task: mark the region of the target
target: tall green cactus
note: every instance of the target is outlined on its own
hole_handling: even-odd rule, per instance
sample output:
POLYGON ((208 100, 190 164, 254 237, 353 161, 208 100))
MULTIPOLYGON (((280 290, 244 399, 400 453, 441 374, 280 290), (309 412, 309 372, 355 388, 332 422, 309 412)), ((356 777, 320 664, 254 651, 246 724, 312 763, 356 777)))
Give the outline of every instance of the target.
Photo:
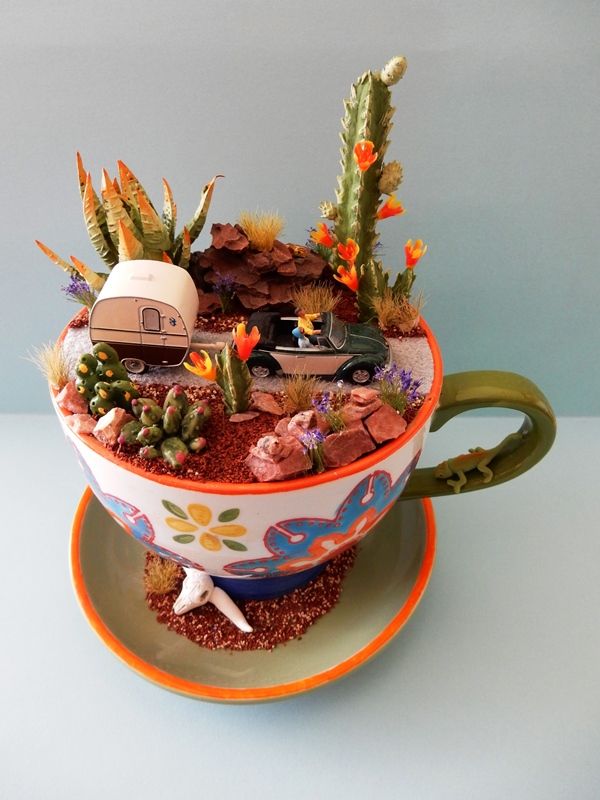
POLYGON ((230 415, 248 410, 251 400, 252 378, 247 364, 235 353, 231 345, 227 344, 216 357, 217 367, 216 381, 221 389, 227 412, 230 415))
POLYGON ((342 122, 341 174, 338 179, 337 202, 334 232, 338 241, 344 243, 351 237, 360 247, 356 263, 360 275, 362 266, 371 261, 377 240, 376 226, 378 209, 382 193, 380 181, 384 167, 384 157, 388 146, 394 108, 391 104, 391 93, 389 87, 401 79, 406 69, 406 60, 402 57, 396 57, 389 62, 381 72, 366 72, 353 84, 350 98, 344 102, 346 112, 342 122), (373 165, 364 171, 358 169, 354 155, 355 146, 363 140, 372 141, 377 158, 373 165))

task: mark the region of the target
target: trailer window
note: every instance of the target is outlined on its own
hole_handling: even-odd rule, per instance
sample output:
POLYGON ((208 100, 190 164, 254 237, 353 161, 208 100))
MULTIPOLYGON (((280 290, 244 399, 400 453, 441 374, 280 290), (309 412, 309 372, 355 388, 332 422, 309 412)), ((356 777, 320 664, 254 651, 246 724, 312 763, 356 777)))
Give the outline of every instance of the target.
POLYGON ((142 311, 142 322, 143 326, 146 331, 155 331, 160 332, 161 326, 160 314, 158 310, 154 308, 144 308, 142 311))

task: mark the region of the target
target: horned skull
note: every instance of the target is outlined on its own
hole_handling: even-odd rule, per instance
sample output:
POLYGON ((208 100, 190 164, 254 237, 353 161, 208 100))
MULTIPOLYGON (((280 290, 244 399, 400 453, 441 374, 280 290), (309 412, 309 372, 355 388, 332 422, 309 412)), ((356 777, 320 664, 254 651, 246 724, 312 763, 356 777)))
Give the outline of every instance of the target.
POLYGON ((220 611, 237 627, 244 632, 252 632, 252 628, 248 623, 240 610, 221 587, 216 587, 209 574, 201 570, 190 568, 183 568, 186 575, 179 595, 175 601, 173 608, 174 614, 181 615, 208 602, 212 603, 220 611))

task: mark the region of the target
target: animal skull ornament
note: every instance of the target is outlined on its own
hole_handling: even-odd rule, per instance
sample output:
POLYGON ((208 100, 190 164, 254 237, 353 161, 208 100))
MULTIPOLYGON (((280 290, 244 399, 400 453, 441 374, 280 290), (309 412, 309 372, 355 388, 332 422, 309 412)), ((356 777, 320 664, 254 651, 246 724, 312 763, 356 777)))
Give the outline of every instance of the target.
POLYGON ((201 570, 184 567, 185 576, 180 593, 175 602, 173 608, 175 614, 181 615, 193 609, 210 602, 235 625, 244 632, 249 633, 253 630, 240 610, 229 596, 220 588, 215 586, 213 581, 209 574, 201 570))

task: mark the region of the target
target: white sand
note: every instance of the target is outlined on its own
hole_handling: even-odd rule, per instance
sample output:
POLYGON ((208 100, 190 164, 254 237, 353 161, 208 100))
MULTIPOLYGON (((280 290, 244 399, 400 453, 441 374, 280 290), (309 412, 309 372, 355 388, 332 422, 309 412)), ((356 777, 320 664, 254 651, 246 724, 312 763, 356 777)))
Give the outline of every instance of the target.
MULTIPOLYGON (((411 370, 415 379, 422 379, 422 391, 426 393, 430 389, 433 377, 433 360, 427 339, 422 336, 400 339, 389 339, 393 361, 401 368, 411 370)), ((172 368, 151 368, 141 375, 130 375, 137 384, 162 383, 166 385, 178 384, 185 386, 206 384, 208 383, 180 366, 172 368)), ((81 354, 91 351, 92 346, 87 327, 69 329, 64 340, 64 351, 69 361, 73 378, 75 375, 75 368, 81 354)), ((212 333, 196 330, 192 339, 196 350, 200 344, 208 344, 211 350, 216 344, 231 340, 231 333, 212 333)), ((280 377, 273 376, 268 378, 254 380, 255 388, 266 391, 277 391, 283 387, 280 377)), ((326 388, 334 387, 334 383, 325 383, 326 388)))

